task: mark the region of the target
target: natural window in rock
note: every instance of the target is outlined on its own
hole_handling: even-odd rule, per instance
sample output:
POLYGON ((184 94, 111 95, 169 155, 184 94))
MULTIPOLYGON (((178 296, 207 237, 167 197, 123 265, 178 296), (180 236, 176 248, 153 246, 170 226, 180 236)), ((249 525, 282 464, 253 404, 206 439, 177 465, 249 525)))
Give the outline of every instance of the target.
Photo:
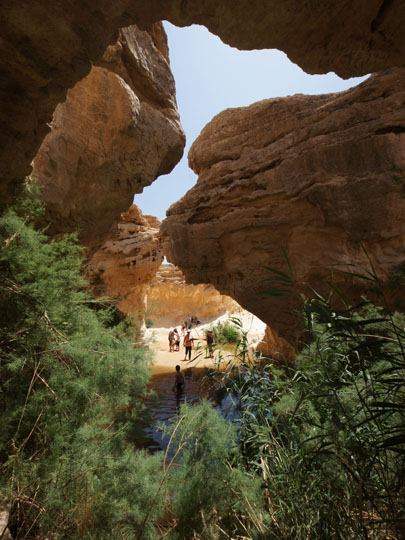
POLYGON ((344 80, 332 73, 324 75, 308 75, 298 66, 292 63, 283 52, 276 50, 241 51, 226 45, 204 27, 195 25, 185 28, 178 28, 169 23, 164 23, 168 38, 171 68, 176 82, 177 103, 181 121, 187 139, 183 158, 170 174, 161 176, 140 194, 135 195, 134 201, 144 214, 152 214, 160 220, 164 219, 169 206, 180 199, 196 182, 197 177, 188 166, 187 155, 191 145, 204 127, 215 115, 228 108, 247 106, 255 102, 274 97, 283 97, 296 94, 323 94, 339 92, 355 86, 368 77, 361 77, 344 80))

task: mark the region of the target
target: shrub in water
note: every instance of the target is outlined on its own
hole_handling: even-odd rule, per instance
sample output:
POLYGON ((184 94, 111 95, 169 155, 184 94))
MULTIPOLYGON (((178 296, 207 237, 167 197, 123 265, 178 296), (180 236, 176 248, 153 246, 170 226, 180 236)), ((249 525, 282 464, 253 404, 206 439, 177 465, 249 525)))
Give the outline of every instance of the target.
POLYGON ((171 470, 171 483, 174 489, 172 510, 178 522, 170 538, 198 538, 202 540, 209 540, 217 538, 237 537, 242 534, 249 538, 260 538, 266 529, 263 502, 263 493, 260 480, 256 475, 232 466, 237 451, 236 432, 233 426, 225 421, 209 403, 204 402, 194 408, 184 405, 181 409, 179 418, 172 428, 172 442, 176 447, 175 461, 171 470))

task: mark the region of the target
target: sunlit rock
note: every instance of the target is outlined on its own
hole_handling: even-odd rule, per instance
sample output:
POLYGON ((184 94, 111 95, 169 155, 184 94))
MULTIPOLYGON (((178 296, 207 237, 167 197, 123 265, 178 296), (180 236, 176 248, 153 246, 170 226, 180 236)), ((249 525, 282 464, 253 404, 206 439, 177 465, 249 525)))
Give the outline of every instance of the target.
POLYGON ((143 216, 141 212, 136 205, 132 205, 128 211, 124 213, 110 237, 93 255, 88 266, 88 273, 97 295, 106 295, 118 300, 117 306, 123 313, 138 316, 143 319, 146 306, 145 304, 146 286, 154 277, 163 260, 163 250, 156 221, 153 217, 149 220, 147 216, 143 216))
MULTIPOLYGON (((345 275, 338 270, 353 270, 350 264, 356 265, 356 271, 369 271, 371 263, 383 282, 388 283, 393 273, 405 261, 405 70, 397 69, 372 77, 357 87, 341 93, 317 96, 300 95, 263 101, 244 108, 228 109, 217 115, 202 131, 189 152, 189 164, 199 176, 197 184, 179 201, 170 208, 162 225, 167 259, 183 270, 188 283, 210 283, 223 294, 231 296, 243 307, 257 316, 283 337, 291 338, 295 329, 292 309, 298 306, 297 292, 311 293, 311 287, 326 295, 329 289, 321 279, 333 270, 335 285, 351 300, 358 300, 368 282, 345 275), (295 288, 287 288, 288 297, 262 294, 266 289, 286 289, 285 284, 263 281, 276 276, 269 268, 290 273, 283 249, 287 252, 294 275, 295 288)), ((397 291, 396 299, 401 299, 401 291, 397 291)))
POLYGON ((116 44, 108 48, 99 64, 93 67, 90 74, 69 91, 66 101, 57 106, 53 119, 51 132, 47 136, 34 161, 33 175, 38 177, 42 186, 41 198, 46 202, 46 221, 50 224, 48 230, 50 234, 78 230, 81 242, 91 247, 98 247, 105 238, 113 222, 119 218, 120 213, 131 205, 134 193, 139 193, 157 177, 170 171, 181 157, 185 139, 180 123, 176 105, 174 81, 167 61, 167 50, 160 51, 149 33, 130 27, 120 31, 120 38, 116 44))
MULTIPOLYGON (((2 83, 0 89, 0 192, 2 201, 11 200, 16 182, 30 172, 30 164, 49 128, 56 105, 65 100, 67 91, 90 72, 91 64, 101 58, 107 46, 116 42, 119 28, 135 24, 144 29, 151 29, 155 21, 168 20, 179 26, 202 24, 228 44, 241 49, 276 48, 285 51, 291 60, 310 73, 324 73, 333 71, 344 77, 356 76, 394 66, 405 66, 405 3, 401 1, 363 0, 323 2, 292 0, 220 0, 171 0, 154 0, 101 2, 68 0, 57 2, 49 0, 3 0, 0 6, 0 67, 2 83)), ((156 47, 162 49, 162 34, 158 31, 152 31, 152 37, 156 47)))
POLYGON ((163 264, 159 269, 154 279, 147 287, 147 306, 148 316, 155 327, 168 327, 179 325, 186 320, 188 315, 197 317, 203 323, 210 322, 227 313, 232 314, 240 310, 240 306, 230 297, 222 295, 211 285, 204 284, 194 285, 186 284, 182 271, 170 264, 163 264))

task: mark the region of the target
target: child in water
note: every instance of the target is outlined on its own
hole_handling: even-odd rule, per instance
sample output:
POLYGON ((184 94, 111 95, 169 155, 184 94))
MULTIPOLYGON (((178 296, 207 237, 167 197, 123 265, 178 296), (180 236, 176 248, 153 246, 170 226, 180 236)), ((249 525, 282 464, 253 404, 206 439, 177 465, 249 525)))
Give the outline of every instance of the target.
POLYGON ((175 378, 172 390, 177 393, 181 393, 184 389, 184 378, 182 374, 181 372, 180 374, 180 366, 178 365, 177 364, 175 368, 176 370, 175 378))

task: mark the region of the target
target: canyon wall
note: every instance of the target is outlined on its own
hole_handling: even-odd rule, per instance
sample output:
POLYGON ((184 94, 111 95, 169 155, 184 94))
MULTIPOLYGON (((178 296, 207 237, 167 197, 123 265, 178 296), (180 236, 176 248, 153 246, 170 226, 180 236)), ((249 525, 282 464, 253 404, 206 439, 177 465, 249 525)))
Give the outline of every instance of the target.
MULTIPOLYGON (((56 2, 49 0, 2 0, 0 7, 0 24, 2 38, 0 42, 0 70, 2 83, 0 88, 0 199, 3 204, 10 201, 22 178, 30 172, 30 164, 50 127, 52 116, 57 105, 65 100, 67 91, 89 74, 92 64, 101 58, 107 46, 117 42, 118 29, 135 23, 142 29, 151 29, 154 22, 168 20, 179 26, 202 24, 230 45, 243 49, 264 48, 277 48, 286 52, 291 59, 310 73, 322 73, 333 71, 344 77, 359 75, 393 66, 404 66, 405 3, 400 0, 339 0, 333 3, 316 1, 304 2, 297 0, 238 0, 188 0, 155 0, 100 2, 89 0, 56 2)), ((157 49, 161 43, 159 35, 154 36, 151 32, 157 49)))
MULTIPOLYGON (((243 49, 278 48, 311 74, 334 71, 345 78, 405 64, 405 4, 400 0, 339 0, 334 3, 291 0, 222 0, 172 0, 98 2, 69 0, 62 3, 45 0, 4 0, 0 7, 0 76, 0 205, 12 201, 23 177, 29 173, 35 156, 34 172, 41 180, 51 234, 79 229, 81 241, 95 251, 110 233, 116 238, 115 222, 132 201, 132 196, 160 175, 170 171, 181 156, 184 140, 177 112, 164 32, 157 21, 168 20, 178 25, 203 24, 229 44, 243 49)), ((188 282, 210 282, 283 333, 291 324, 285 302, 253 294, 266 286, 259 282, 270 275, 258 266, 286 268, 280 245, 288 250, 298 281, 318 285, 321 274, 333 264, 368 264, 360 243, 365 245, 375 266, 386 281, 403 260, 403 148, 404 126, 403 71, 399 69, 382 74, 339 96, 295 96, 223 112, 208 125, 190 153, 190 163, 199 175, 199 184, 173 208, 163 228, 171 259, 183 269, 188 282), (180 253, 179 244, 194 246, 199 242, 198 250, 180 253)), ((336 281, 349 295, 358 296, 361 286, 342 276, 336 281)))
POLYGON ((106 295, 118 300, 117 307, 125 314, 139 315, 143 317, 146 307, 145 301, 146 287, 153 279, 163 260, 163 250, 162 243, 159 237, 159 228, 160 222, 152 216, 144 216, 136 205, 132 205, 127 212, 123 213, 118 223, 112 232, 110 237, 93 255, 87 267, 87 273, 97 295, 106 295))
POLYGON ((93 66, 89 74, 68 92, 66 101, 58 105, 53 116, 52 127, 33 162, 33 175, 39 178, 42 188, 41 197, 46 203, 46 220, 49 234, 54 235, 61 232, 79 231, 81 243, 95 249, 102 243, 114 222, 132 203, 134 193, 140 193, 160 175, 170 172, 182 156, 185 138, 180 122, 176 104, 174 80, 168 63, 168 53, 165 34, 161 24, 154 24, 153 34, 141 30, 134 26, 120 30, 118 42, 107 48, 101 60, 93 66))
POLYGON ((118 223, 113 229, 108 240, 93 254, 87 266, 87 274, 97 297, 106 295, 117 300, 117 308, 125 314, 144 317, 153 321, 153 327, 168 327, 180 324, 190 314, 198 317, 203 323, 211 321, 228 312, 233 314, 242 308, 232 299, 222 295, 211 285, 202 284, 196 285, 186 285, 182 271, 170 264, 163 264, 163 245, 159 233, 160 222, 155 217, 144 215, 134 203, 128 211, 123 213, 118 223))
POLYGON ((264 289, 277 288, 281 285, 262 281, 275 276, 266 267, 289 272, 282 248, 288 253, 299 292, 310 292, 309 285, 323 294, 322 277, 335 269, 334 283, 350 298, 359 298, 365 283, 338 272, 352 264, 357 265, 356 271, 369 271, 370 265, 362 244, 381 279, 386 282, 405 260, 405 69, 393 69, 372 77, 357 87, 341 93, 317 96, 299 95, 262 101, 247 107, 226 110, 216 116, 203 130, 189 152, 189 165, 199 176, 197 184, 179 201, 170 208, 162 225, 162 233, 166 238, 165 252, 169 261, 180 267, 189 283, 211 283, 223 294, 231 296, 243 307, 256 315, 281 335, 290 339, 294 329, 291 308, 297 307, 297 297, 281 298, 260 294, 264 289))
POLYGON ((188 314, 195 316, 203 323, 209 322, 227 313, 235 313, 242 308, 234 300, 227 296, 222 295, 211 285, 202 284, 192 285, 186 284, 182 271, 171 264, 162 264, 153 280, 147 287, 147 306, 148 316, 153 322, 153 327, 168 327, 179 326, 186 318, 188 314))

